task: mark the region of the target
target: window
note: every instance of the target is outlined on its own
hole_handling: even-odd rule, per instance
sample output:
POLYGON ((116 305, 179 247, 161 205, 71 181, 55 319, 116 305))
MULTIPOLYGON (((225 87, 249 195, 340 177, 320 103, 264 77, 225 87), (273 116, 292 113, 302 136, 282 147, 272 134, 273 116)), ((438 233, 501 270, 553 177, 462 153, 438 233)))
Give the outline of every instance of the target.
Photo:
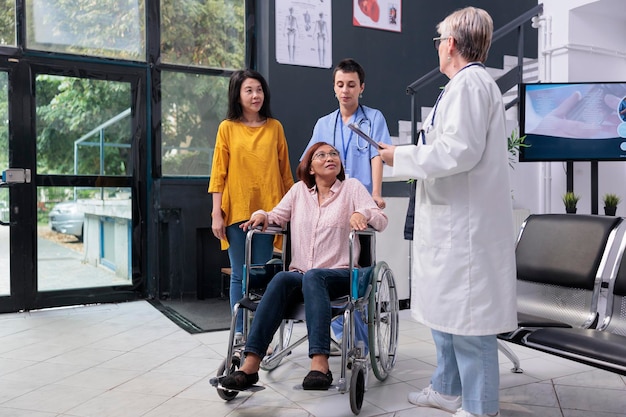
POLYGON ((15 0, 0 0, 0 45, 12 46, 16 46, 16 30, 15 7, 15 0))
POLYGON ((130 116, 131 94, 129 83, 49 75, 37 75, 36 80, 37 114, 37 166, 39 174, 84 175, 131 175, 131 135, 130 116))
POLYGON ((226 117, 228 94, 228 85, 229 79, 225 77, 177 73, 164 71, 161 79, 162 95, 162 176, 210 176, 213 151, 217 130, 219 123, 226 117))
POLYGON ((245 30, 244 19, 245 0, 240 0, 161 0, 161 54, 163 63, 190 66, 199 66, 224 69, 238 69, 244 66, 245 52, 245 30))
POLYGON ((26 17, 27 23, 26 48, 54 52, 96 56, 141 61, 145 61, 145 9, 144 0, 26 0, 26 17))

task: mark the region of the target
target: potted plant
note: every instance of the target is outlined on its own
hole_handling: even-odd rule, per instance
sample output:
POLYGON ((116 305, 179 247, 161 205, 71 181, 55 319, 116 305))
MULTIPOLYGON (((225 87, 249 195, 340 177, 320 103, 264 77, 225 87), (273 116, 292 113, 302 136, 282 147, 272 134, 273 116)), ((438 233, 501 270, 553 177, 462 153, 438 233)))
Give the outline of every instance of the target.
POLYGON ((509 163, 510 167, 514 169, 514 163, 518 161, 518 157, 520 150, 520 148, 525 147, 529 147, 530 145, 525 143, 526 135, 520 137, 517 129, 514 129, 511 134, 507 139, 509 156, 509 163))
POLYGON ((607 193, 602 198, 604 203, 604 207, 605 215, 611 216, 615 216, 618 203, 620 202, 620 198, 617 194, 607 193))
MULTIPOLYGON (((531 146, 525 143, 525 135, 520 137, 518 128, 515 128, 507 138, 509 165, 511 169, 515 169, 515 165, 519 160, 520 149, 523 147, 527 147, 531 146)), ((526 208, 514 207, 513 211, 514 227, 515 237, 517 235, 523 223, 530 214, 530 210, 526 208)), ((511 189, 511 197, 514 201, 514 193, 511 189)))
POLYGON ((565 206, 566 212, 567 213, 572 213, 572 214, 576 213, 577 209, 577 203, 580 199, 580 196, 575 194, 574 192, 567 192, 562 196, 562 200, 565 206))

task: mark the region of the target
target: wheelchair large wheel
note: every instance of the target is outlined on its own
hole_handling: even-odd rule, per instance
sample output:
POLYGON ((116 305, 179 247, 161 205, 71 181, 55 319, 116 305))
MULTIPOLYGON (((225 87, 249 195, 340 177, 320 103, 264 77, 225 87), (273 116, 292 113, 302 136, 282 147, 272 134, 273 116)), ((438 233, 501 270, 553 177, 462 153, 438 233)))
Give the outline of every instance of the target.
POLYGON ((398 335, 399 311, 399 305, 393 273, 387 264, 387 262, 377 262, 371 276, 372 288, 370 293, 368 309, 368 327, 370 358, 373 372, 377 379, 381 381, 385 380, 395 365, 398 335))
POLYGON ((351 374, 350 389, 350 403, 352 412, 357 416, 360 412, 364 398, 365 386, 365 369, 361 366, 355 366, 352 370, 351 374))
POLYGON ((273 341, 277 341, 272 345, 272 352, 261 361, 260 368, 265 371, 271 371, 277 367, 281 362, 282 359, 273 359, 275 355, 285 350, 289 345, 293 330, 294 320, 284 320, 283 321, 273 341))
MULTIPOLYGON (((238 370, 240 366, 241 362, 240 358, 237 356, 233 356, 231 360, 227 358, 223 360, 217 372, 218 377, 222 376, 226 376, 231 374, 238 370), (227 367, 229 367, 229 370, 227 374, 227 367)), ((239 391, 234 391, 228 390, 221 388, 217 388, 217 392, 220 397, 224 400, 229 401, 234 399, 238 395, 239 391)))

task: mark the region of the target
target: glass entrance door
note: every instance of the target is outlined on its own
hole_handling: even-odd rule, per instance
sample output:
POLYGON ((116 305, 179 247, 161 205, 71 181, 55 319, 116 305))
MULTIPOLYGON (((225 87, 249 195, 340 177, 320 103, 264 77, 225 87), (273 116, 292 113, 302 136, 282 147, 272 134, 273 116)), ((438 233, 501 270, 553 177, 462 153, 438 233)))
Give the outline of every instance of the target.
POLYGON ((5 89, 4 99, 0 91, 0 117, 4 120, 12 119, 11 129, 17 129, 4 135, 0 124, 0 170, 19 166, 30 168, 31 183, 0 188, 0 216, 5 216, 3 208, 6 204, 10 215, 0 228, 0 312, 99 302, 121 301, 136 298, 141 286, 133 280, 133 271, 140 271, 138 251, 133 248, 133 236, 139 245, 142 229, 138 221, 139 203, 138 173, 143 169, 135 148, 145 139, 145 113, 137 111, 138 95, 145 82, 144 72, 124 69, 123 73, 115 68, 90 68, 84 71, 46 64, 19 62, 20 70, 0 72, 0 87, 5 89), (10 108, 30 108, 33 114, 21 118, 13 112, 5 118, 1 99, 5 100, 10 108))
MULTIPOLYGON (((0 187, 0 297, 6 297, 11 294, 10 281, 10 246, 9 191, 8 187, 4 185, 0 187)), ((0 122, 8 121, 8 72, 5 70, 0 70, 0 122)), ((9 160, 8 147, 8 123, 0 123, 0 170, 8 167, 9 160)))

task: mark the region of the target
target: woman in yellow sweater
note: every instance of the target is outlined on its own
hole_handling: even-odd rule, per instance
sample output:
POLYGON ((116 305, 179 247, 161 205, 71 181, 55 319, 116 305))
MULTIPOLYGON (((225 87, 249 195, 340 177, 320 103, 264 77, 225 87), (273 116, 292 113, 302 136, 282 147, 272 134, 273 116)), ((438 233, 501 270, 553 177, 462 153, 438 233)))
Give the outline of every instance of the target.
MULTIPOLYGON (((270 105, 270 92, 266 81, 260 73, 252 70, 239 70, 230 77, 228 112, 226 120, 221 122, 217 135, 208 192, 212 194, 212 233, 221 241, 222 249, 228 249, 231 267, 230 296, 231 309, 242 296, 243 265, 245 261, 245 232, 238 226, 249 219, 255 210, 269 211, 275 206, 294 183, 289 160, 288 148, 282 124, 271 116, 270 105)), ((273 235, 256 235, 253 243, 252 264, 263 264, 273 256, 273 235)), ((243 322, 240 313, 235 332, 242 332, 243 322)))

